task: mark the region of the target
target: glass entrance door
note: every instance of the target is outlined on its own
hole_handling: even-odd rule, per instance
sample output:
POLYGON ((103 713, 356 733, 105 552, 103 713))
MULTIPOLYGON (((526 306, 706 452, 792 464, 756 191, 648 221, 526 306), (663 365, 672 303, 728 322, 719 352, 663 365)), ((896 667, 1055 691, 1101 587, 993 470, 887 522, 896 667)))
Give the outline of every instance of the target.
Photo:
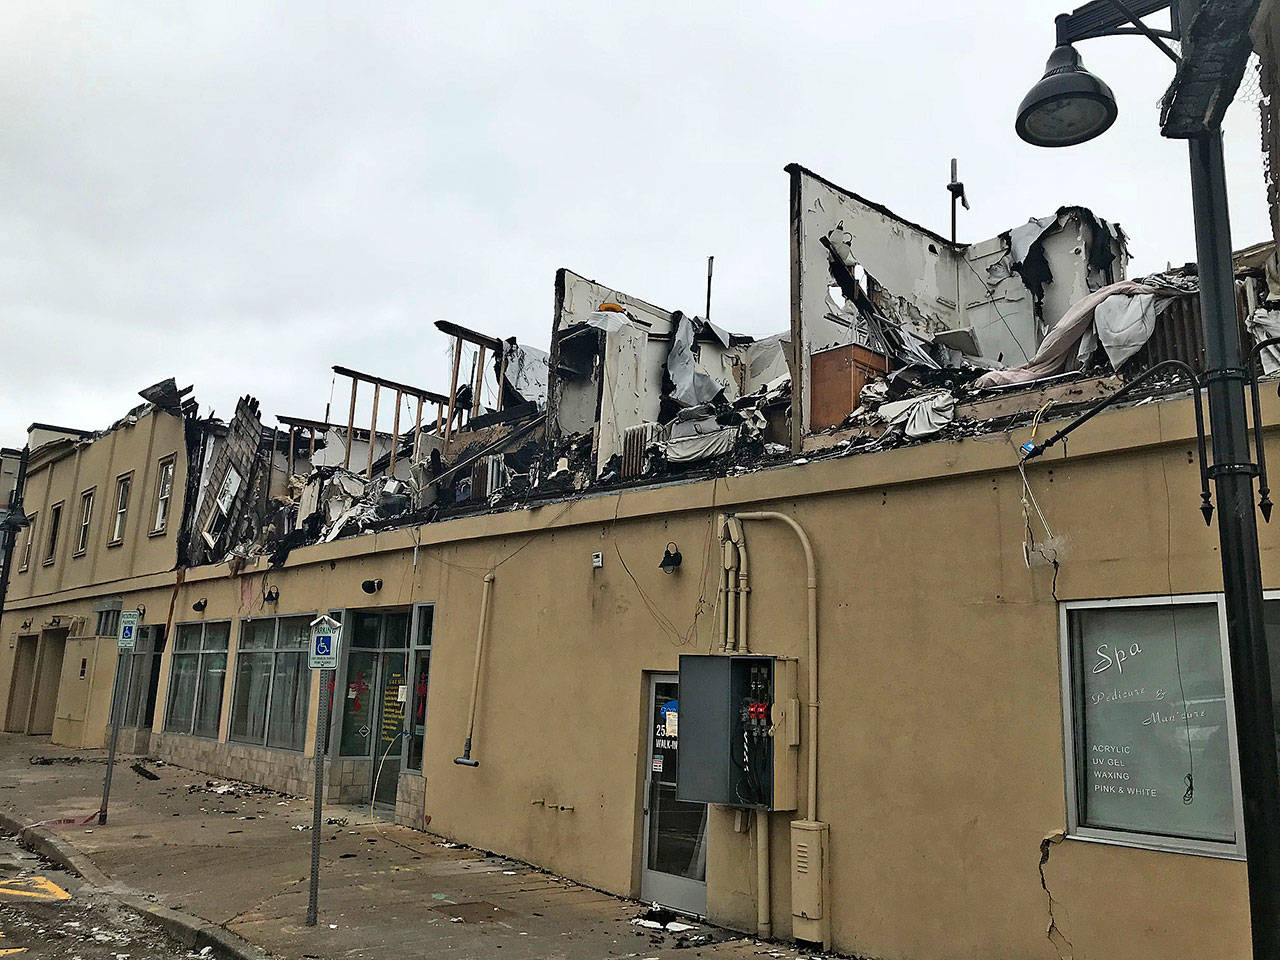
POLYGON ((378 719, 372 795, 376 804, 395 806, 398 782, 401 765, 402 743, 408 687, 405 673, 406 653, 386 651, 382 656, 380 675, 380 694, 377 701, 378 719))
POLYGON ((703 917, 706 910, 706 847, 708 808, 704 803, 678 800, 676 794, 679 766, 679 696, 677 675, 652 676, 649 685, 646 779, 644 818, 644 859, 641 880, 641 896, 645 901, 656 902, 680 912, 703 917))
POLYGON ((350 635, 345 674, 346 686, 341 727, 340 756, 369 758, 368 796, 376 804, 394 807, 404 745, 404 723, 408 691, 406 675, 409 617, 408 611, 349 611, 350 635))

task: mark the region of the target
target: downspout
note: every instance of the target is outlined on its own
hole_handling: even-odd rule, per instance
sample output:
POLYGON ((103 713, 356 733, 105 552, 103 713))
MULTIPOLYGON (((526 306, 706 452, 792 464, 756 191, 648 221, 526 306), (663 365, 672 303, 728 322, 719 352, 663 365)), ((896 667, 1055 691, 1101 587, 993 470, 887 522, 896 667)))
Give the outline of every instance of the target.
POLYGON ((807 573, 806 589, 807 593, 808 663, 808 748, 807 755, 808 777, 807 815, 809 821, 817 822, 818 705, 818 666, 817 591, 816 564, 810 540, 800 525, 788 515, 771 511, 736 513, 738 520, 775 520, 787 524, 799 539, 805 554, 807 573))
POLYGON ((455 764, 478 768, 479 762, 471 759, 472 741, 483 652, 483 649, 492 584, 494 580, 494 575, 491 571, 484 576, 481 604, 477 634, 475 661, 466 736, 463 755, 454 760, 455 764))

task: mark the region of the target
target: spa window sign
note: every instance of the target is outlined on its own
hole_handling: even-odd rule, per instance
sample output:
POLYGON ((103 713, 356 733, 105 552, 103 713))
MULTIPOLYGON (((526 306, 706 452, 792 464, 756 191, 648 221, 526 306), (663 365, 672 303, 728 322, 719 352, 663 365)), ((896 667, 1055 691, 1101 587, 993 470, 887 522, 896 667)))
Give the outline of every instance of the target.
POLYGON ((1228 699, 1218 604, 1211 602, 1082 608, 1068 610, 1067 661, 1069 672, 1070 731, 1074 778, 1074 825, 1080 833, 1098 831, 1187 841, 1193 844, 1235 846, 1238 836, 1228 699))

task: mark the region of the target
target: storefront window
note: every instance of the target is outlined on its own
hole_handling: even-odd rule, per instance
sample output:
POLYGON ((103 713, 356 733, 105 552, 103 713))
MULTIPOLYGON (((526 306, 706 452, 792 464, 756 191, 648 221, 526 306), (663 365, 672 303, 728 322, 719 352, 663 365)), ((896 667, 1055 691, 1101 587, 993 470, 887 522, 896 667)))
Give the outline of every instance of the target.
POLYGON ((118 701, 123 704, 120 722, 122 727, 146 729, 152 727, 161 658, 164 648, 164 627, 157 625, 139 627, 135 647, 133 653, 121 653, 120 675, 118 701))
POLYGON ((1239 837, 1230 712, 1218 602, 1083 605, 1067 610, 1067 655, 1074 807, 1071 826, 1078 835, 1125 840, 1196 852, 1239 853, 1239 837))
POLYGON ((425 738, 427 702, 431 655, 434 605, 424 604, 417 608, 417 622, 413 638, 412 667, 410 675, 410 708, 408 724, 407 770, 421 770, 425 738))
POLYGON ((311 616, 257 619, 243 622, 237 652, 229 738, 238 741, 298 751, 303 750, 308 704, 309 681, 306 652, 311 616))
POLYGON ((219 731, 220 715, 227 660, 230 622, 179 624, 175 637, 165 727, 167 732, 185 733, 208 738, 217 738, 219 731))

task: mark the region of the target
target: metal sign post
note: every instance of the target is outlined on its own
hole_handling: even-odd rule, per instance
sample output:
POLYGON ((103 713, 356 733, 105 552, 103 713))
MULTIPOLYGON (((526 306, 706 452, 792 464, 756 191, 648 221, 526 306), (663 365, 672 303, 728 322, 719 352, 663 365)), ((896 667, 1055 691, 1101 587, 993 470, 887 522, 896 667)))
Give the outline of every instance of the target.
POLYGON ((117 658, 111 706, 111 734, 105 774, 102 799, 98 817, 99 826, 107 824, 110 792, 120 725, 120 691, 122 672, 123 654, 132 654, 135 648, 138 625, 141 615, 137 610, 121 612, 117 641, 117 658))
POLYGON ((320 850, 320 838, 322 826, 322 804, 324 780, 325 736, 329 725, 330 671, 337 668, 341 636, 341 625, 328 615, 322 615, 311 623, 311 634, 308 655, 309 667, 318 673, 320 689, 319 715, 316 730, 314 750, 315 769, 311 839, 311 874, 306 925, 313 926, 317 924, 320 850))

